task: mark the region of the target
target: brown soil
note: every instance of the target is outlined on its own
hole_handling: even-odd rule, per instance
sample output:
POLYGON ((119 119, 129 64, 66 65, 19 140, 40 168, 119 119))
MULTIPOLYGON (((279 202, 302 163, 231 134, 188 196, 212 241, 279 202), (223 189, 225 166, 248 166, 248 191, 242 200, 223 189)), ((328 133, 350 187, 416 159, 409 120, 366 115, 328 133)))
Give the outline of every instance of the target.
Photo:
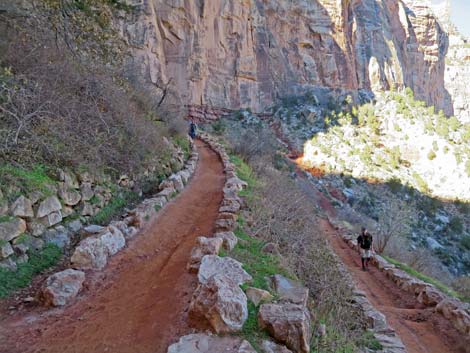
POLYGON ((341 239, 337 232, 327 220, 320 220, 320 227, 328 237, 333 248, 351 274, 358 288, 366 293, 368 299, 375 308, 385 315, 388 323, 397 333, 406 347, 408 353, 463 353, 468 352, 464 337, 440 314, 436 312, 431 308, 425 308, 416 300, 415 296, 400 289, 377 268, 370 266, 367 272, 362 271, 360 256, 341 239))
POLYGON ((111 259, 105 271, 87 274, 87 287, 74 304, 62 309, 45 310, 39 307, 20 311, 11 316, 4 312, 0 312, 2 319, 0 327, 0 353, 54 352, 63 353, 121 353, 166 352, 168 346, 180 336, 192 332, 187 323, 187 311, 190 299, 196 285, 196 276, 187 272, 186 267, 190 252, 197 236, 211 234, 222 197, 224 178, 222 165, 217 155, 198 140, 200 160, 194 177, 190 184, 176 199, 166 206, 145 230, 128 244, 127 248, 111 259))

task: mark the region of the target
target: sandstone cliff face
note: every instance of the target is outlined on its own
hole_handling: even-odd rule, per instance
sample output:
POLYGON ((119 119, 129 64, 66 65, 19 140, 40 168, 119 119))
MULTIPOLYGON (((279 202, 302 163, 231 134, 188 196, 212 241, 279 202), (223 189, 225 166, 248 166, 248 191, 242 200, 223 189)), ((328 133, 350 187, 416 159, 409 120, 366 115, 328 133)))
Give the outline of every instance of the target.
POLYGON ((137 77, 142 77, 159 92, 168 86, 177 96, 182 104, 195 105, 207 105, 237 109, 244 106, 259 111, 281 96, 292 94, 309 87, 322 87, 344 90, 382 90, 404 85, 412 87, 418 97, 452 114, 450 99, 444 85, 445 56, 448 44, 447 36, 423 0, 235 0, 206 1, 202 0, 135 0, 136 11, 120 20, 121 33, 132 49, 131 64, 137 77))

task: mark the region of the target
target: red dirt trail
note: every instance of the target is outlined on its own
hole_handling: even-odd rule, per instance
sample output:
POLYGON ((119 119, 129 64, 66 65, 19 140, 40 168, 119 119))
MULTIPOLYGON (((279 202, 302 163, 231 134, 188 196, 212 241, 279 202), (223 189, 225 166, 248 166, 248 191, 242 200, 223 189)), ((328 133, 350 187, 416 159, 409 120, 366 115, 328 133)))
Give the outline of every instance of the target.
POLYGON ((192 332, 187 322, 187 311, 190 299, 196 285, 196 276, 187 272, 186 264, 197 236, 211 234, 221 200, 224 180, 223 167, 217 155, 201 142, 197 141, 200 158, 194 177, 186 189, 174 200, 163 209, 146 229, 128 244, 127 248, 112 258, 104 271, 87 276, 88 287, 75 303, 63 309, 46 310, 41 308, 19 312, 11 317, 0 311, 0 353, 127 353, 166 352, 168 346, 180 336, 192 332))
POLYGON ((379 270, 371 265, 367 272, 362 271, 360 256, 343 241, 328 220, 322 219, 319 226, 327 236, 335 252, 346 266, 359 289, 365 292, 371 304, 385 316, 389 325, 394 329, 404 344, 408 353, 465 353, 469 351, 464 338, 442 315, 436 312, 431 308, 426 308, 417 301, 415 296, 400 289, 379 270))

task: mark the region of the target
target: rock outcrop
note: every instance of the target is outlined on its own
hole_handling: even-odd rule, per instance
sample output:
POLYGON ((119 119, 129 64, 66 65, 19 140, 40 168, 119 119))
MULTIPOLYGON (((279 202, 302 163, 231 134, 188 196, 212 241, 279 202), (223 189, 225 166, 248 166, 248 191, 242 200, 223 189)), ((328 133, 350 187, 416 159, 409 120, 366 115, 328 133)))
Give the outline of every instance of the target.
POLYGON ((371 91, 406 85, 413 88, 417 97, 452 114, 452 105, 444 105, 448 96, 444 86, 445 55, 448 47, 448 37, 429 8, 420 0, 388 1, 380 4, 373 0, 335 1, 331 0, 301 1, 272 0, 268 1, 253 0, 233 2, 204 1, 194 2, 170 2, 166 0, 153 0, 144 2, 132 1, 136 5, 132 15, 122 16, 118 24, 122 34, 132 51, 131 65, 146 83, 162 91, 170 85, 177 101, 191 106, 190 113, 202 118, 224 113, 211 107, 237 109, 244 107, 259 111, 280 97, 301 92, 308 88, 317 87, 320 95, 323 89, 339 92, 364 90, 371 91))

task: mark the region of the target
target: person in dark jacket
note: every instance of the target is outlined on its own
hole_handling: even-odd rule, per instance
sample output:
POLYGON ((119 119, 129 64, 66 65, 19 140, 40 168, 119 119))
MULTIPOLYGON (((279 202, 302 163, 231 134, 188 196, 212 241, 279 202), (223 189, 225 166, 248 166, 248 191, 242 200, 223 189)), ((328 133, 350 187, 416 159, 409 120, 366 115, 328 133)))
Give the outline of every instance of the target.
POLYGON ((361 233, 357 238, 357 242, 360 248, 361 256, 362 268, 365 272, 367 270, 368 266, 371 256, 372 245, 373 239, 371 234, 363 227, 362 226, 361 233))
POLYGON ((197 125, 193 122, 195 121, 191 121, 189 129, 189 135, 193 140, 196 136, 197 132, 197 125))

